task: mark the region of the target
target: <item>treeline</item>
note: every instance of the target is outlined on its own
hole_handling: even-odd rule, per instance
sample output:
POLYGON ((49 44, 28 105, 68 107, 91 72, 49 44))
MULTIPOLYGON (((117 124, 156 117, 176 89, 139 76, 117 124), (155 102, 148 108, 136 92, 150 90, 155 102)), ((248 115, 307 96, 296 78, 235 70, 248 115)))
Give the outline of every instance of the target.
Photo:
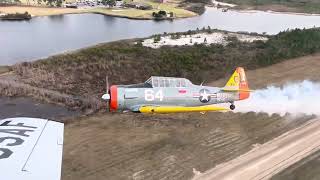
POLYGON ((112 84, 126 84, 137 83, 146 80, 150 75, 168 76, 185 77, 191 80, 195 83, 199 83, 204 80, 208 81, 212 81, 228 75, 238 66, 242 66, 248 69, 253 69, 274 64, 288 59, 314 53, 320 51, 320 29, 314 28, 315 29, 301 30, 298 29, 290 31, 282 32, 277 35, 273 36, 266 42, 260 41, 256 41, 252 43, 240 42, 235 38, 231 38, 232 42, 225 46, 216 44, 208 45, 181 46, 171 47, 162 47, 158 49, 147 48, 133 42, 138 40, 121 41, 109 43, 78 51, 74 53, 55 56, 46 59, 31 63, 24 63, 14 66, 13 69, 25 83, 35 86, 49 89, 77 96, 96 96, 98 99, 105 90, 105 76, 108 75, 112 84))
POLYGON ((0 0, 0 5, 4 5, 17 4, 21 3, 20 0, 0 0))
POLYGON ((62 6, 63 0, 37 0, 38 5, 39 4, 43 4, 44 3, 49 6, 53 6, 60 7, 62 6))
MULTIPOLYGON (((32 2, 30 1, 35 2, 40 5, 43 4, 45 4, 49 6, 54 6, 61 7, 63 2, 63 0, 30 0, 28 1, 32 2)), ((0 0, 0 5, 12 5, 19 4, 22 2, 19 0, 0 0)), ((29 3, 27 0, 27 4, 29 3)))

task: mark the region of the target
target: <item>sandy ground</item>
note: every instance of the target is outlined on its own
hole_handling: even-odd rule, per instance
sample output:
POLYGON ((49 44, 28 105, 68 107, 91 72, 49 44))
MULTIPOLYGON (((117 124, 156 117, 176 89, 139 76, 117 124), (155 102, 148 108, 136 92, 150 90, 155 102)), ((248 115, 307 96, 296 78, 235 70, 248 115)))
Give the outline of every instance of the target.
POLYGON ((320 119, 314 119, 307 124, 288 132, 273 140, 256 148, 249 152, 231 161, 224 163, 205 173, 195 176, 194 180, 198 180, 231 179, 248 179, 255 180, 270 179, 275 174, 283 170, 289 166, 320 149, 320 141, 317 140, 320 138, 320 119))
MULTIPOLYGON (((197 113, 166 115, 153 115, 109 113, 98 114, 94 116, 75 119, 65 125, 65 140, 63 166, 63 180, 81 179, 90 180, 111 179, 118 180, 171 179, 183 180, 192 178, 197 171, 204 172, 220 164, 231 160, 248 152, 258 144, 263 144, 293 129, 303 125, 314 117, 307 116, 301 117, 295 117, 249 113, 244 114, 228 112, 229 113, 208 113, 202 116, 197 113)), ((320 64, 320 55, 315 55, 295 59, 269 67, 247 72, 250 85, 254 88, 264 87, 270 84, 282 84, 286 82, 308 79, 320 82, 320 75, 317 71, 320 64)), ((219 85, 226 83, 224 79, 209 84, 219 85)), ((230 71, 225 73, 229 75, 230 71)))
POLYGON ((179 46, 188 45, 190 46, 196 44, 204 44, 208 45, 213 44, 218 44, 227 45, 229 41, 226 39, 229 37, 234 37, 238 39, 240 41, 252 42, 258 40, 267 41, 268 39, 267 37, 259 36, 248 35, 244 34, 232 33, 219 32, 216 32, 212 33, 200 33, 192 35, 188 35, 184 36, 184 35, 178 39, 172 39, 171 36, 165 36, 161 37, 160 41, 155 43, 153 38, 147 39, 142 42, 142 45, 147 47, 156 48, 167 45, 168 46, 179 46))

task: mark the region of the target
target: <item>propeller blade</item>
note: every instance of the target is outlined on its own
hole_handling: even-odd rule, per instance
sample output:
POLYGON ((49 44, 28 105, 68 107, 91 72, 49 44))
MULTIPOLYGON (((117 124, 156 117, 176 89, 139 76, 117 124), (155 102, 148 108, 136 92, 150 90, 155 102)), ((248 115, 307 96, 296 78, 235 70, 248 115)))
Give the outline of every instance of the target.
POLYGON ((107 93, 109 89, 109 83, 108 76, 106 76, 106 89, 107 93))
POLYGON ((106 95, 105 93, 102 97, 103 100, 109 101, 111 97, 109 93, 109 83, 108 76, 106 76, 106 95))

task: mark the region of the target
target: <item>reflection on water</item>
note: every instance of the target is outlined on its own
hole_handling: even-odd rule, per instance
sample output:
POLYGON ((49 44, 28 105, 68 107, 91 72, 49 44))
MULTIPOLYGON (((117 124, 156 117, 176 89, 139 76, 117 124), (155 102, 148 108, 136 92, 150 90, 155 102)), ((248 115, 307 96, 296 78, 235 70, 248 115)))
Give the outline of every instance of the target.
POLYGON ((55 15, 53 16, 48 16, 48 20, 49 19, 52 21, 59 21, 63 20, 63 19, 65 15, 55 15))
POLYGON ((213 28, 232 31, 243 31, 274 34, 287 29, 320 26, 320 16, 308 16, 292 14, 284 14, 264 12, 241 12, 233 11, 223 12, 214 8, 207 8, 207 11, 203 15, 186 19, 179 19, 171 21, 133 20, 129 19, 113 17, 96 14, 73 14, 34 18, 29 21, 10 22, 6 21, 0 22, 0 65, 8 65, 24 61, 29 61, 71 50, 85 47, 99 43, 131 38, 149 36, 156 33, 186 31, 192 29, 200 28, 210 26, 213 28))

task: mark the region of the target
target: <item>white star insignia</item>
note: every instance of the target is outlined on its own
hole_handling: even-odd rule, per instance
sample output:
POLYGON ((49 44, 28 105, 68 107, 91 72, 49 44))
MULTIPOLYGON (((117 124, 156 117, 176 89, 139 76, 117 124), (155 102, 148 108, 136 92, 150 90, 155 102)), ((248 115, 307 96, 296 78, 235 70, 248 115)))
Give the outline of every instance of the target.
POLYGON ((208 101, 209 96, 208 95, 205 90, 201 95, 202 96, 201 101, 205 101, 204 100, 208 101))

